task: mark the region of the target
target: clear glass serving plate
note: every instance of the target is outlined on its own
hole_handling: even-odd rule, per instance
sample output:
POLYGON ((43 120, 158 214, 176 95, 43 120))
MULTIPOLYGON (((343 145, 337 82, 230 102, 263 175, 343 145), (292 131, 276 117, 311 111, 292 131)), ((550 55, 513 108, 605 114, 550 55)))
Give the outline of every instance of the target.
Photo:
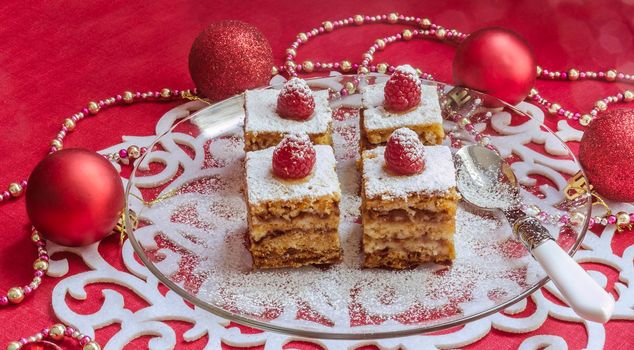
MULTIPOLYGON (((139 225, 129 233, 129 238, 140 259, 161 282, 196 306, 232 321, 257 328, 311 338, 364 339, 403 336, 441 330, 487 316, 525 298, 548 281, 547 276, 522 245, 513 238, 511 228, 501 215, 477 211, 462 202, 459 206, 455 238, 456 260, 449 266, 431 264, 414 269, 401 271, 362 268, 358 189, 359 177, 355 164, 358 154, 360 97, 357 93, 341 98, 337 93, 352 76, 336 76, 309 80, 314 89, 332 88, 334 146, 342 191, 340 235, 343 248, 343 262, 329 267, 309 267, 297 269, 253 270, 246 244, 247 221, 244 198, 243 97, 239 95, 206 107, 177 122, 151 145, 148 152, 136 162, 128 183, 126 213, 128 227, 132 227, 135 215, 139 225)), ((573 207, 562 207, 563 190, 567 180, 581 169, 574 155, 556 135, 529 114, 499 101, 503 107, 493 110, 490 118, 484 117, 486 110, 476 110, 474 124, 508 160, 523 185, 521 193, 523 202, 554 215, 563 215, 568 210, 574 210, 582 220, 575 226, 551 222, 546 225, 559 244, 572 255, 585 235, 590 207, 589 199, 578 200, 573 207)), ((463 145, 474 143, 474 137, 448 118, 443 124, 447 132, 452 131, 463 145)), ((442 95, 453 87, 441 83, 425 82, 436 85, 442 95)), ((385 80, 387 76, 372 76, 364 84, 385 80)), ((495 99, 470 91, 474 97, 495 99)), ((442 112, 446 115, 456 112, 448 108, 442 112)))

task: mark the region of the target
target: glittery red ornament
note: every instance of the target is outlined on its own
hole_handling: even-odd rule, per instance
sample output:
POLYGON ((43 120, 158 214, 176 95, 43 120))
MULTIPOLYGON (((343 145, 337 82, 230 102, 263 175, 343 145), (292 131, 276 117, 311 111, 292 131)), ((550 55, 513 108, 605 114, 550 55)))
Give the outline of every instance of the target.
POLYGON ((273 59, 272 50, 269 43, 265 37, 256 27, 240 21, 228 20, 213 23, 200 33, 193 43, 189 56, 189 68, 191 76, 200 93, 214 101, 221 100, 242 92, 246 90, 265 85, 269 82, 273 65, 273 59))
POLYGON ((97 153, 82 149, 66 149, 48 156, 37 165, 29 178, 26 193, 26 207, 33 226, 46 238, 63 245, 72 246, 82 246, 96 242, 110 233, 116 224, 124 205, 124 193, 121 178, 110 162, 97 153))
POLYGON ((634 202, 634 109, 614 109, 601 114, 588 127, 580 143, 579 158, 591 184, 600 195, 612 200, 624 202, 634 202))
MULTIPOLYGON (((481 29, 471 34, 458 46, 453 62, 453 79, 456 84, 480 91, 496 97, 510 104, 514 105, 525 99, 534 85, 536 78, 536 61, 532 51, 524 39, 507 29, 493 27, 481 29)), ((488 106, 495 107, 500 105, 494 101, 484 101, 488 106)))

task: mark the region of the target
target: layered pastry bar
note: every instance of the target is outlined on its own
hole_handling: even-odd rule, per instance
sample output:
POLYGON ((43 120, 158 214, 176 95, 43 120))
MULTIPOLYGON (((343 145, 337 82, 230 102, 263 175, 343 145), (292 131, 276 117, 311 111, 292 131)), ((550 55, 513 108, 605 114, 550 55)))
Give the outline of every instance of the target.
MULTIPOLYGON (((416 132, 423 143, 427 145, 433 145, 440 144, 444 137, 443 123, 437 90, 435 85, 420 84, 421 93, 419 104, 406 111, 398 112, 387 111, 385 104, 385 89, 387 81, 361 88, 363 108, 360 113, 361 149, 369 149, 385 143, 393 131, 399 128, 408 128, 416 132)), ((412 67, 406 68, 396 68, 408 70, 412 67)))
POLYGON ((314 145, 315 161, 311 174, 301 179, 282 179, 272 171, 271 164, 275 147, 246 153, 246 194, 248 206, 249 248, 256 268, 268 268, 297 267, 314 264, 331 264, 341 260, 341 250, 338 232, 339 218, 339 204, 341 196, 340 186, 335 170, 335 159, 332 147, 325 145, 314 145))
MULTIPOLYGON (((314 100, 314 111, 307 119, 295 119, 281 116, 278 112, 278 95, 285 89, 279 90, 265 89, 267 90, 251 90, 245 92, 245 122, 244 127, 245 151, 259 150, 277 145, 285 134, 297 132, 307 133, 311 140, 315 144, 332 145, 332 112, 330 108, 328 98, 329 94, 327 90, 315 91, 310 91, 314 100)), ((301 87, 305 89, 309 89, 305 83, 301 87)), ((293 78, 290 82, 301 79, 293 78)))
POLYGON ((447 146, 425 146, 425 168, 421 173, 410 175, 395 175, 386 167, 384 155, 385 147, 382 146, 362 152, 362 211, 364 266, 403 269, 413 267, 426 262, 449 263, 455 258, 453 237, 455 229, 455 215, 459 196, 456 190, 455 171, 450 150, 447 146))

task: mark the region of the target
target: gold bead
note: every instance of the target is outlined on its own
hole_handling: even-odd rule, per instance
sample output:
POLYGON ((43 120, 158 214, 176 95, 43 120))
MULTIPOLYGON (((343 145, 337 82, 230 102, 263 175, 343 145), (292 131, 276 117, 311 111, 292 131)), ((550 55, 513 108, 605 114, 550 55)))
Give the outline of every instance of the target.
POLYGON ((592 120, 592 119, 591 115, 587 114, 585 114, 581 116, 579 120, 579 123, 584 126, 588 126, 592 120))
POLYGON ((6 349, 9 350, 17 350, 21 348, 22 347, 21 343, 20 343, 16 341, 13 341, 8 344, 6 349))
POLYGON ((51 146, 57 149, 57 150, 61 150, 63 147, 63 146, 62 142, 57 139, 53 139, 55 140, 51 141, 51 146))
POLYGON ((617 74, 616 70, 610 70, 606 72, 606 80, 609 81, 614 81, 616 79, 617 75, 617 74))
POLYGON ((36 231, 32 234, 31 238, 33 242, 39 242, 37 241, 41 240, 41 238, 38 232, 36 231))
POLYGON ((537 76, 540 76, 542 72, 542 67, 538 65, 536 67, 536 72, 537 76))
POLYGON ((8 187, 8 191, 11 195, 13 197, 18 197, 22 194, 23 190, 22 186, 20 184, 16 183, 11 183, 8 187))
POLYGON ((138 146, 132 145, 127 148, 127 153, 129 158, 134 159, 138 158, 140 155, 140 150, 138 146))
POLYGON ((286 51, 286 53, 287 55, 296 56, 296 50, 292 48, 288 48, 286 51))
POLYGON ((573 81, 578 79, 579 77, 579 71, 576 69, 573 68, 569 70, 567 75, 569 80, 573 80, 573 81))
POLYGON ((388 16, 388 22, 393 24, 397 22, 398 20, 398 14, 396 13, 390 13, 388 16))
POLYGON ((292 61, 286 61, 285 64, 286 68, 290 70, 294 70, 296 68, 296 64, 292 61))
POLYGON ((604 101, 600 100, 599 100, 595 103, 595 107, 599 110, 601 111, 605 111, 607 109, 607 105, 604 101))
POLYGON ((334 28, 334 26, 332 22, 330 21, 325 21, 324 23, 323 21, 323 26, 326 32, 331 32, 334 28))
POLYGON ((618 225, 622 225, 630 223, 630 219, 629 214, 628 214, 624 212, 620 212, 616 214, 617 218, 617 223, 618 225))
POLYGON ((49 335, 52 340, 60 340, 64 338, 64 335, 66 328, 63 324, 56 324, 51 327, 49 331, 49 335))
POLYGON ((134 99, 134 95, 133 93, 129 91, 125 91, 123 94, 123 101, 127 103, 132 103, 134 99))
POLYGON ((431 22, 428 18, 423 18, 420 22, 420 26, 425 29, 430 27, 432 23, 431 22))
POLYGON ((167 88, 164 88, 160 90, 160 96, 163 98, 167 98, 171 97, 171 90, 167 88))
POLYGON ((423 73, 422 70, 421 70, 418 68, 415 69, 417 76, 421 77, 419 76, 422 76, 423 73))
POLYGON ((446 34, 446 30, 443 28, 439 28, 436 32, 436 37, 439 39, 444 39, 446 34))
POLYGON ((351 94, 355 92, 355 85, 351 82, 346 82, 345 85, 346 90, 351 94))
POLYGON ((33 264, 33 268, 36 270, 46 271, 47 270, 49 265, 47 261, 39 259, 36 259, 34 263, 33 264))
POLYGON ((91 341, 84 345, 83 350, 101 350, 100 346, 96 343, 93 341, 91 341))
POLYGON ((548 112, 551 114, 556 114, 561 107, 559 104, 555 103, 554 103, 549 107, 548 112))
POLYGON ((351 62, 347 60, 343 60, 340 65, 341 68, 343 72, 349 72, 352 67, 352 66, 351 62))
POLYGON ((353 18, 354 23, 357 25, 362 25, 364 22, 364 17, 361 15, 355 15, 353 18))
POLYGON ((411 40, 413 36, 413 35, 412 31, 408 29, 405 29, 402 34, 402 37, 406 40, 411 40))
POLYGON ((302 63, 302 67, 304 71, 309 73, 312 72, 313 72, 314 68, 314 63, 313 65, 312 61, 307 60, 302 63))
POLYGON ((37 285, 41 284, 41 277, 35 276, 32 281, 34 283, 37 285))
POLYGON ((359 67, 358 72, 360 74, 366 74, 368 73, 368 69, 366 67, 362 66, 363 67, 359 67))
POLYGON ((625 90, 623 94, 624 98, 622 99, 626 102, 630 102, 634 100, 634 92, 633 92, 630 90, 625 90))
POLYGON ((279 74, 278 68, 275 66, 274 65, 271 69, 271 75, 274 76, 279 74))
POLYGON ((10 289, 9 289, 7 293, 7 296, 10 302, 14 304, 17 304, 23 301, 24 297, 24 292, 21 287, 14 287, 10 289))
POLYGON ((307 42, 308 40, 308 38, 306 34, 302 32, 298 34, 298 39, 303 43, 307 42))
POLYGON ((528 96, 531 97, 532 97, 538 94, 538 93, 537 89, 533 88, 531 88, 531 89, 528 96))
POLYGON ((72 119, 68 118, 66 120, 65 118, 63 125, 70 131, 74 130, 76 124, 72 119))
POLYGON ((99 104, 93 101, 92 101, 88 103, 88 109, 91 114, 95 114, 99 112, 100 108, 99 104))
POLYGON ((377 72, 382 73, 384 73, 383 74, 387 72, 388 66, 386 63, 381 63, 377 65, 377 72))
POLYGON ((383 50, 386 46, 386 44, 384 40, 382 39, 377 39, 376 42, 377 45, 380 50, 383 50))

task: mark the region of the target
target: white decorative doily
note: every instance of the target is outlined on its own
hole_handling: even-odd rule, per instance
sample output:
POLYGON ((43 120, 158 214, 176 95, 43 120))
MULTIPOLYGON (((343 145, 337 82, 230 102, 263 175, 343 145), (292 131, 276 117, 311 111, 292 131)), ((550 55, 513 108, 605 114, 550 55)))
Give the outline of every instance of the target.
MULTIPOLYGON (((117 322, 122 326, 105 345, 106 350, 120 349, 136 338, 146 335, 153 336, 149 343, 150 349, 173 349, 178 342, 175 331, 163 321, 177 320, 190 323, 192 327, 183 334, 184 342, 192 342, 206 335, 208 339, 205 349, 220 349, 222 342, 239 348, 265 344, 265 349, 281 349, 284 344, 294 340, 310 341, 329 349, 353 349, 359 346, 373 344, 382 349, 443 349, 460 347, 477 341, 487 335, 492 328, 513 333, 526 333, 538 329, 548 317, 584 324, 588 337, 586 349, 601 349, 605 341, 605 329, 603 325, 582 320, 569 308, 553 302, 546 298, 541 290, 530 296, 536 308, 529 316, 512 317, 525 310, 528 301, 524 300, 501 312, 467 324, 454 332, 438 335, 425 335, 381 340, 363 341, 309 340, 269 332, 243 335, 237 328, 225 328, 230 322, 187 304, 175 292, 160 293, 158 279, 136 260, 130 242, 125 242, 121 252, 127 271, 120 271, 108 263, 99 253, 97 244, 81 248, 61 247, 50 242, 49 253, 70 252, 80 257, 90 270, 68 276, 69 267, 67 259, 51 260, 48 275, 61 278, 53 290, 52 303, 55 314, 63 322, 74 325, 82 332, 92 337, 95 330, 117 322), (101 288, 104 300, 99 310, 89 314, 79 313, 71 309, 66 300, 68 296, 77 300, 86 300, 86 286, 96 283, 106 283, 120 285, 147 302, 148 306, 133 311, 125 307, 123 294, 106 287, 101 288)), ((612 251, 611 242, 615 234, 614 227, 608 227, 599 236, 588 231, 581 250, 574 256, 577 261, 604 265, 620 272, 614 287, 618 297, 612 319, 634 320, 634 289, 629 285, 634 276, 634 246, 628 247, 620 257, 612 251)), ((555 170, 564 171, 568 164, 541 154, 522 145, 531 141, 544 144, 547 153, 559 156, 560 148, 555 146, 554 139, 546 137, 537 129, 527 124, 513 126, 511 134, 518 138, 517 147, 513 147, 513 153, 520 154, 526 167, 513 169, 520 179, 530 171, 547 175, 555 170)), ((101 151, 108 154, 133 144, 147 145, 171 128, 173 124, 205 105, 197 102, 191 102, 170 110, 157 123, 154 136, 123 136, 123 142, 101 151)), ((528 337, 522 342, 520 349, 541 349, 545 347, 555 350, 568 348, 565 339, 551 334, 528 337)), ((580 141, 581 133, 570 127, 566 121, 559 121, 556 134, 565 141, 580 141)), ((543 121, 544 115, 540 109, 530 104, 522 103, 520 108, 530 112, 539 122, 543 121)), ((613 210, 630 212, 634 211, 634 205, 611 203, 613 210)), ((493 121, 498 131, 506 127, 504 114, 499 114, 493 121)), ((591 275, 604 287, 608 277, 597 271, 590 271, 591 275)), ((553 295, 560 296, 551 281, 544 287, 553 295)), ((174 133, 183 137, 181 141, 196 145, 189 135, 174 133)), ((170 167, 179 165, 166 162, 166 172, 171 172, 170 167)))

